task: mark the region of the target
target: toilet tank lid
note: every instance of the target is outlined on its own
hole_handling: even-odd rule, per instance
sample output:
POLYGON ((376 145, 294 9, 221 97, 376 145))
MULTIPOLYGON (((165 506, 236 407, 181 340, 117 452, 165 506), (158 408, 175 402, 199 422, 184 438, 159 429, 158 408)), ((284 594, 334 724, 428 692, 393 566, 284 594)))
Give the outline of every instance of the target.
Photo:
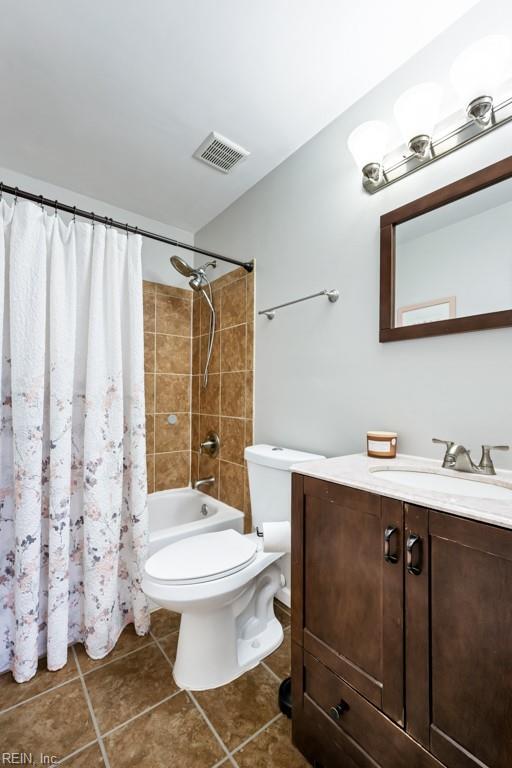
POLYGON ((283 470, 289 470, 292 465, 302 462, 317 460, 325 458, 325 456, 266 444, 247 446, 244 453, 246 461, 283 470))

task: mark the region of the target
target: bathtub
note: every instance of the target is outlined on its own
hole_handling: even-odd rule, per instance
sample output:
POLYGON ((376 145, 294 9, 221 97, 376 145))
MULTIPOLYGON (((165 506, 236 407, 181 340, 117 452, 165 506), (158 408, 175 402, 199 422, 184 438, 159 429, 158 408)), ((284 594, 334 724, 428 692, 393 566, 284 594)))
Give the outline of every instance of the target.
POLYGON ((149 531, 149 556, 168 544, 193 535, 233 528, 241 534, 244 530, 244 516, 242 512, 199 491, 189 488, 178 489, 156 492, 148 495, 149 531))

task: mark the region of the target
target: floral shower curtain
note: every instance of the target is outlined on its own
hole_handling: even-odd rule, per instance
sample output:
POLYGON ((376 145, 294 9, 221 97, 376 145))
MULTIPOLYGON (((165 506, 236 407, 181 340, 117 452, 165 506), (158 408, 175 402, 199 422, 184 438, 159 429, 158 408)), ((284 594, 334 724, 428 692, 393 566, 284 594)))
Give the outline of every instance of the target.
POLYGON ((46 653, 48 669, 56 670, 66 664, 68 644, 82 640, 90 657, 101 658, 111 650, 124 626, 132 621, 139 635, 148 631, 149 612, 140 586, 147 545, 141 238, 102 226, 64 220, 24 200, 9 206, 4 200, 0 204, 0 370, 1 394, 0 431, 0 672, 10 668, 19 683, 34 676, 39 656, 46 653))

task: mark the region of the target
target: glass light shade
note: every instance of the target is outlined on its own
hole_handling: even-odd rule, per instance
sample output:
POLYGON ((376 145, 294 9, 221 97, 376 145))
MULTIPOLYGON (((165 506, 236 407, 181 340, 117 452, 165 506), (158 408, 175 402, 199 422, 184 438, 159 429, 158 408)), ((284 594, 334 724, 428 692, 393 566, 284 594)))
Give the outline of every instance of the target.
POLYGON ((432 137, 434 127, 438 118, 442 95, 442 88, 434 82, 426 82, 408 89, 395 101, 394 112, 396 120, 406 143, 418 136, 425 136, 432 137))
POLYGON ((450 81, 461 99, 462 105, 465 109, 472 100, 481 96, 493 96, 498 86, 507 78, 507 65, 510 59, 511 47, 510 39, 506 36, 501 34, 493 34, 485 37, 472 44, 460 53, 455 60, 450 71, 450 81))
POLYGON ((358 126, 349 136, 347 142, 349 149, 353 156, 359 170, 362 170, 366 165, 374 163, 381 165, 386 150, 388 137, 388 130, 386 125, 381 121, 368 121, 358 126))

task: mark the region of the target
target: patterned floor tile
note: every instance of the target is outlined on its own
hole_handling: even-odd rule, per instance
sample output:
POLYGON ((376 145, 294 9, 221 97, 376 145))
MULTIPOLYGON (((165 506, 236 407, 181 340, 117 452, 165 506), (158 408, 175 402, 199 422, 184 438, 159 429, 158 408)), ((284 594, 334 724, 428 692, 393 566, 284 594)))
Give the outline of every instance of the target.
POLYGON ((126 725, 105 738, 105 744, 111 768, 210 768, 220 760, 225 753, 201 716, 183 691, 171 699, 126 725))
POLYGON ((151 613, 151 631, 156 638, 161 638, 178 629, 180 624, 181 615, 164 609, 161 609, 151 613))
POLYGON ((233 749, 279 713, 278 700, 278 684, 270 673, 260 665, 228 685, 208 691, 197 692, 194 694, 198 701, 229 750, 233 749))
POLYGON ((37 765, 41 754, 60 759, 95 740, 96 736, 80 681, 78 680, 67 683, 60 687, 24 703, 0 716, 1 752, 6 753, 13 752, 30 753, 34 758, 34 765, 37 765))
POLYGON ((159 640, 159 642, 170 661, 174 664, 175 660, 179 634, 178 632, 175 632, 163 639, 159 640))
POLYGON ((157 703, 177 690, 168 663, 155 643, 136 652, 89 673, 84 678, 101 732, 104 733, 144 710, 144 709, 157 703))
POLYGON ((98 744, 96 743, 80 752, 72 757, 64 760, 61 764, 67 768, 104 768, 105 764, 98 744))
POLYGON ((309 764, 297 749, 291 743, 291 723, 287 718, 282 717, 267 729, 257 736, 238 752, 233 755, 240 768, 308 768, 309 764))
POLYGON ((40 659, 37 673, 30 681, 23 683, 19 683, 15 682, 10 672, 0 675, 0 710, 5 709, 60 684, 70 680, 78 675, 78 673, 71 650, 68 651, 68 663, 60 670, 54 672, 50 671, 46 668, 46 657, 40 659))

